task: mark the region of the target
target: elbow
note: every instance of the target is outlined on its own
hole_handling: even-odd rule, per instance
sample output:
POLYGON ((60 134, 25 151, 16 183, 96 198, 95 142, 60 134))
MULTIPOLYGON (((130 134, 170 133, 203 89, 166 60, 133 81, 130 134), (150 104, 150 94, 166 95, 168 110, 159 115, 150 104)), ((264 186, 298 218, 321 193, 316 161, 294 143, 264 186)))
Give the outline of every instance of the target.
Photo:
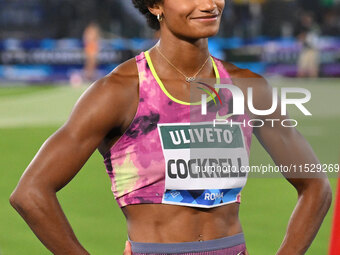
POLYGON ((303 197, 307 197, 317 203, 319 207, 322 211, 327 212, 331 206, 332 200, 333 195, 331 186, 328 179, 326 178, 317 178, 315 179, 309 179, 308 184, 304 186, 303 190, 299 190, 299 196, 303 197))
POLYGON ((42 195, 40 191, 35 188, 28 188, 28 189, 20 187, 20 184, 13 192, 10 196, 9 201, 11 205, 19 214, 24 215, 22 214, 27 214, 36 208, 38 208, 42 201, 42 195))
POLYGON ((9 201, 9 202, 14 209, 18 204, 18 199, 14 191, 10 196, 9 201))
POLYGON ((328 179, 326 178, 322 179, 320 179, 320 180, 316 182, 316 186, 312 186, 315 191, 319 193, 319 195, 318 196, 320 205, 322 205, 323 209, 327 212, 331 206, 333 194, 332 193, 332 189, 328 179))
POLYGON ((16 187, 14 191, 11 194, 9 198, 9 202, 13 208, 16 208, 22 203, 23 199, 23 191, 22 193, 19 189, 19 187, 16 187))
POLYGON ((30 200, 27 198, 25 193, 17 188, 10 196, 9 201, 12 207, 18 211, 18 212, 22 212, 28 209, 30 205, 30 200))
POLYGON ((324 188, 325 192, 324 190, 324 202, 327 209, 327 211, 328 211, 332 203, 333 195, 332 189, 329 183, 328 178, 324 188))

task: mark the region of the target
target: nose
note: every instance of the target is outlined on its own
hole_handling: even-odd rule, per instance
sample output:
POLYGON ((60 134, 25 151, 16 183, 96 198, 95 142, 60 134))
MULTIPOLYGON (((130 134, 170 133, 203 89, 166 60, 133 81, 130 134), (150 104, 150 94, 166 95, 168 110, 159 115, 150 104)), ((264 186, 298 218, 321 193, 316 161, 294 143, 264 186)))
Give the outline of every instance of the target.
POLYGON ((216 1, 214 0, 201 0, 200 3, 200 11, 205 12, 210 12, 208 13, 214 12, 217 8, 216 1))

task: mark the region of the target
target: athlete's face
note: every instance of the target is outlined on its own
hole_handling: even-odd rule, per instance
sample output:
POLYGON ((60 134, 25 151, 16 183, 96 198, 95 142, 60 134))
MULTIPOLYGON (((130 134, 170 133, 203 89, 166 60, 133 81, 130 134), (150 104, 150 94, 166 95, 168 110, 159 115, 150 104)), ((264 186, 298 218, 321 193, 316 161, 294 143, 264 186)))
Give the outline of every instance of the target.
POLYGON ((153 9, 153 13, 157 15, 159 13, 163 14, 163 19, 160 23, 162 29, 168 29, 174 34, 183 37, 197 39, 210 37, 216 35, 219 29, 220 21, 225 4, 225 0, 165 0, 155 9, 153 9))

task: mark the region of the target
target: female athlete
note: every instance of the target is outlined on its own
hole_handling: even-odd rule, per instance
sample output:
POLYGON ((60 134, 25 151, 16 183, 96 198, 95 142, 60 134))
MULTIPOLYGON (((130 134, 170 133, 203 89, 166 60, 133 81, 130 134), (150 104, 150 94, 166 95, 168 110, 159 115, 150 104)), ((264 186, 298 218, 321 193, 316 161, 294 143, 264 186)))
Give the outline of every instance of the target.
MULTIPOLYGON (((306 140, 292 127, 274 125, 264 119, 288 119, 281 115, 280 107, 268 116, 256 116, 245 105, 245 113, 231 115, 233 102, 230 91, 226 89, 214 88, 199 80, 228 80, 247 96, 247 88, 253 87, 253 104, 256 109, 263 110, 270 109, 272 104, 272 89, 263 78, 256 74, 210 56, 207 38, 216 35, 226 0, 133 0, 134 4, 147 18, 152 27, 160 30, 160 39, 154 47, 123 63, 105 77, 94 83, 80 98, 66 123, 46 141, 23 175, 10 199, 11 204, 21 215, 44 245, 55 254, 89 254, 85 247, 80 244, 72 230, 56 197, 56 193, 70 182, 97 148, 103 156, 107 171, 112 181, 112 187, 115 197, 127 220, 129 242, 124 254, 226 254, 248 254, 239 217, 240 193, 245 183, 246 176, 239 166, 247 165, 252 132, 253 132, 277 165, 317 164, 318 160, 306 140), (200 166, 214 165, 223 166, 237 166, 238 171, 213 172, 200 170, 200 166), (235 125, 212 126, 209 121, 221 116, 234 121, 235 125), (263 120, 265 125, 254 128, 242 124, 251 119, 263 120), (194 113, 200 112, 205 99, 208 110, 199 119, 194 113), (201 96, 207 91, 213 95, 208 98, 201 96), (192 93, 197 84, 199 93, 192 93)), ((324 174, 307 174, 297 176, 289 172, 283 174, 298 192, 298 201, 289 221, 285 237, 276 255, 296 255, 305 253, 316 234, 330 206, 332 194, 328 180, 324 174)))

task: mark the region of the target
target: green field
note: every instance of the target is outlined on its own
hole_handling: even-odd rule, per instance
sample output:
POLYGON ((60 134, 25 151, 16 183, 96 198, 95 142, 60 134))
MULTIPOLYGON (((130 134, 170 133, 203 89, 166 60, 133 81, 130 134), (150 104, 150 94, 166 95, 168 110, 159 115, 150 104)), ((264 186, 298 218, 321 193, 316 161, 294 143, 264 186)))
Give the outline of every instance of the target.
MULTIPOLYGON (((26 224, 10 206, 8 200, 22 173, 45 139, 51 135, 66 119, 73 105, 84 89, 74 89, 67 87, 22 87, 18 88, 0 88, 0 241, 0 255, 35 254, 50 254, 34 235, 26 224)), ((101 156, 96 152, 70 184, 58 193, 63 208, 80 242, 93 254, 103 255, 110 254, 122 254, 123 247, 127 236, 125 220, 113 197, 110 187, 110 181, 105 171, 101 156)), ((274 255, 283 238, 288 221, 297 199, 296 190, 283 178, 249 178, 243 191, 240 215, 248 249, 251 255, 274 255)), ((302 117, 292 108, 292 116, 300 121, 299 129, 311 144, 322 163, 335 163, 339 162, 340 108, 339 96, 340 92, 340 80, 319 80, 315 81, 297 80, 281 80, 277 82, 284 86, 288 84, 298 87, 307 87, 312 93, 312 101, 307 105, 314 117, 302 117)), ((318 255, 327 254, 333 208, 333 204, 316 238, 307 254, 312 255, 318 255)), ((270 159, 254 138, 251 155, 251 164, 270 163, 270 159)), ((336 179, 330 178, 333 189, 335 191, 336 179)))

